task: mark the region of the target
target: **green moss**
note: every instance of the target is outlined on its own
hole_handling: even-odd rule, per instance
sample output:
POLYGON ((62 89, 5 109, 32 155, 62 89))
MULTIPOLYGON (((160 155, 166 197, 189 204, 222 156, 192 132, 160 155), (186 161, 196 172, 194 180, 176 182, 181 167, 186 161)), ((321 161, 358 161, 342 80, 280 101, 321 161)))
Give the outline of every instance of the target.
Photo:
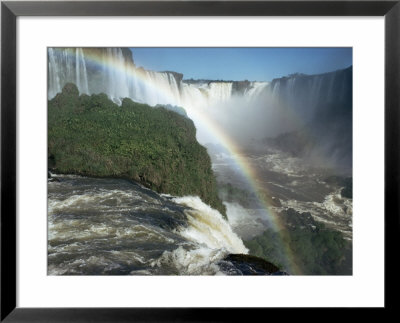
POLYGON ((132 179, 158 192, 181 196, 186 195, 198 195, 203 201, 219 211, 225 216, 227 211, 218 196, 215 178, 211 166, 211 162, 206 149, 196 141, 196 130, 192 121, 172 111, 161 108, 153 108, 147 105, 134 102, 129 99, 124 99, 121 106, 114 104, 105 94, 91 95, 79 95, 75 85, 67 84, 61 93, 48 102, 48 144, 49 166, 60 173, 73 173, 89 176, 120 177, 132 179))
POLYGON ((288 229, 283 229, 279 232, 268 229, 263 234, 245 242, 246 247, 248 248, 251 254, 263 258, 276 264, 280 267, 288 268, 290 265, 287 258, 288 252, 296 257, 292 260, 304 275, 351 275, 352 271, 351 266, 351 244, 345 240, 340 232, 328 229, 322 224, 317 222, 314 230, 295 227, 288 229), (286 250, 282 247, 286 245, 286 250))

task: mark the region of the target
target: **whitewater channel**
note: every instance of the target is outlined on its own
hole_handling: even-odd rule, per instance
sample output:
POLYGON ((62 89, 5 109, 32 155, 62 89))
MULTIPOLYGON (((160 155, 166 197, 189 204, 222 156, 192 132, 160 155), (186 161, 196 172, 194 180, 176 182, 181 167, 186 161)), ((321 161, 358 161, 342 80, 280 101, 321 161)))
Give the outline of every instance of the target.
POLYGON ((241 239, 235 234, 219 212, 206 205, 197 197, 190 196, 177 198, 167 195, 160 195, 131 181, 120 179, 110 179, 90 178, 73 175, 53 175, 48 184, 48 275, 216 275, 241 274, 240 270, 224 259, 227 255, 248 252, 241 239))

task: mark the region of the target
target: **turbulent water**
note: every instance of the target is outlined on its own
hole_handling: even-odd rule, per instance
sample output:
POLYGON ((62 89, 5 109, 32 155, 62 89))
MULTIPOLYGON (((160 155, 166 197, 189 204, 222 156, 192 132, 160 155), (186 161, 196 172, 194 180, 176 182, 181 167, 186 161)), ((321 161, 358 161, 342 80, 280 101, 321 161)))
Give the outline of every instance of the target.
POLYGON ((231 229, 229 225, 218 212, 203 204, 198 197, 184 197, 176 198, 166 195, 160 195, 135 183, 120 179, 99 179, 68 175, 54 175, 48 184, 48 274, 53 275, 204 275, 229 274, 241 274, 240 270, 223 258, 232 253, 248 253, 242 241, 231 229))
MULTIPOLYGON (((128 180, 91 178, 72 175, 53 175, 48 184, 48 274, 53 275, 239 275, 244 274, 237 265, 223 258, 231 254, 248 252, 242 241, 254 238, 268 228, 274 228, 270 215, 266 211, 250 201, 246 206, 237 201, 226 201, 228 221, 224 220, 219 212, 212 209, 198 198, 193 196, 179 197, 156 193, 128 180)), ((311 168, 298 159, 289 157, 278 151, 271 151, 263 156, 248 154, 245 158, 258 170, 260 185, 265 188, 276 203, 271 207, 278 213, 288 209, 293 209, 300 213, 310 213, 315 220, 323 222, 328 227, 342 232, 347 240, 352 240, 352 200, 341 195, 341 186, 324 181, 327 176, 324 170, 311 168)), ((219 180, 228 178, 234 186, 246 190, 248 183, 230 157, 224 154, 213 155, 213 168, 219 180)))
MULTIPOLYGON (((342 196, 341 192, 344 187, 337 183, 330 181, 331 169, 317 168, 312 166, 303 160, 278 150, 269 148, 265 153, 248 153, 240 157, 257 172, 257 183, 272 200, 269 207, 278 214, 284 210, 292 209, 300 213, 310 213, 315 220, 322 222, 328 227, 341 232, 347 240, 352 240, 352 199, 342 196)), ((227 204, 229 217, 232 227, 243 239, 250 239, 261 233, 268 227, 272 227, 271 218, 264 209, 260 209, 256 201, 250 201, 244 206, 232 201, 227 204)), ((230 183, 234 186, 245 190, 250 190, 248 179, 244 177, 232 156, 221 152, 217 153, 213 152, 211 156, 213 160, 213 168, 219 181, 223 183, 230 183)))
MULTIPOLYGON (((251 239, 273 225, 271 218, 259 204, 225 199, 229 225, 217 211, 211 209, 196 197, 175 197, 160 195, 131 182, 114 179, 99 179, 58 175, 48 184, 48 271, 50 275, 73 274, 192 275, 241 274, 241 269, 224 259, 228 254, 248 252, 241 239, 251 239)), ((130 50, 121 48, 48 48, 48 99, 55 97, 69 81, 76 84, 81 94, 106 93, 110 99, 119 104, 124 97, 154 106, 158 104, 168 105, 172 110, 182 106, 195 124, 199 142, 217 144, 226 137, 246 149, 247 143, 242 138, 262 139, 310 127, 314 138, 320 139, 320 149, 332 153, 331 162, 337 154, 351 170, 351 126, 352 74, 351 69, 310 76, 297 74, 267 82, 191 80, 183 80, 183 75, 175 72, 154 72, 135 66, 130 50), (334 120, 328 130, 328 120, 334 120)), ((272 200, 269 207, 278 214, 291 209, 301 213, 310 213, 315 220, 323 222, 329 227, 341 231, 348 240, 352 240, 352 200, 341 195, 341 185, 327 181, 331 170, 314 166, 281 150, 270 147, 255 152, 244 153, 241 159, 257 173, 258 184, 272 200)), ((229 183, 245 191, 250 191, 249 182, 237 165, 231 151, 210 152, 214 170, 220 183, 229 183)))

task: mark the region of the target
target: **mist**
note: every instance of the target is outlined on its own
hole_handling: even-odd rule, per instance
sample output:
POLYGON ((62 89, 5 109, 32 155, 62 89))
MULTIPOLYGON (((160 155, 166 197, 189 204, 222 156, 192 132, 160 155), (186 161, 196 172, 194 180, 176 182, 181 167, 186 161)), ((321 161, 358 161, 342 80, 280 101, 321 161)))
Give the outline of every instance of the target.
MULTIPOLYGON (((270 148, 278 149, 288 153, 292 156, 300 157, 311 166, 332 168, 343 174, 351 173, 352 167, 352 68, 345 70, 313 76, 297 75, 275 80, 264 86, 259 92, 251 91, 232 95, 226 100, 215 101, 201 108, 203 113, 225 134, 245 151, 251 151, 264 152, 270 148)), ((214 136, 207 124, 200 122, 193 116, 194 121, 198 130, 198 140, 203 144, 218 144, 220 138, 214 136)))
MULTIPOLYGON (((219 102, 205 107, 204 111, 208 116, 220 129, 237 143, 246 145, 253 141, 257 141, 269 137, 274 137, 280 134, 298 129, 302 126, 301 121, 290 117, 290 112, 288 108, 282 105, 267 92, 256 97, 234 96, 223 102, 219 102)), ((201 123, 198 123, 198 138, 201 143, 217 143, 218 138, 214 138, 208 134, 209 130, 203 127, 201 123)))
POLYGON ((135 101, 155 106, 162 105, 174 111, 181 111, 181 107, 185 109, 189 118, 193 120, 197 129, 197 138, 202 145, 213 144, 226 145, 228 141, 243 150, 265 151, 266 147, 272 147, 306 159, 311 164, 333 167, 351 169, 352 152, 352 68, 316 75, 294 74, 267 82, 233 81, 193 80, 183 81, 183 75, 177 72, 156 72, 137 68, 133 62, 132 54, 129 50, 116 48, 58 48, 48 50, 49 66, 49 78, 48 99, 53 98, 67 82, 71 82, 76 84, 81 94, 91 94, 103 92, 117 104, 121 104, 123 98, 128 97, 135 101))

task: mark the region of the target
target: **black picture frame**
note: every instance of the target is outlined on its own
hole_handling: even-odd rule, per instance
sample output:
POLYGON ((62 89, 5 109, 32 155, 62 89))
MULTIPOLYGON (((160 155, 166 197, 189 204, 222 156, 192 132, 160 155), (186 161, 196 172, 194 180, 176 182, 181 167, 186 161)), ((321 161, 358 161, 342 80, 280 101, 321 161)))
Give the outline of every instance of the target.
MULTIPOLYGON (((41 2, 7 1, 1 2, 1 287, 1 321, 8 322, 98 322, 143 322, 236 321, 245 315, 250 322, 260 316, 270 315, 266 310, 273 311, 281 317, 288 308, 263 309, 225 308, 61 308, 17 308, 16 303, 17 296, 16 273, 16 213, 17 209, 16 192, 16 165, 17 161, 16 150, 16 19, 20 16, 384 16, 385 20, 385 184, 385 308, 368 311, 368 318, 382 318, 382 310, 396 310, 396 299, 393 293, 399 285, 395 262, 398 254, 399 212, 399 119, 400 97, 400 1, 382 1, 135 1, 68 2, 47 1, 41 2)), ((329 309, 325 309, 331 317, 342 315, 329 309)), ((295 308, 291 309, 303 316, 304 310, 295 308)), ((345 309, 349 315, 351 309, 345 309)))

